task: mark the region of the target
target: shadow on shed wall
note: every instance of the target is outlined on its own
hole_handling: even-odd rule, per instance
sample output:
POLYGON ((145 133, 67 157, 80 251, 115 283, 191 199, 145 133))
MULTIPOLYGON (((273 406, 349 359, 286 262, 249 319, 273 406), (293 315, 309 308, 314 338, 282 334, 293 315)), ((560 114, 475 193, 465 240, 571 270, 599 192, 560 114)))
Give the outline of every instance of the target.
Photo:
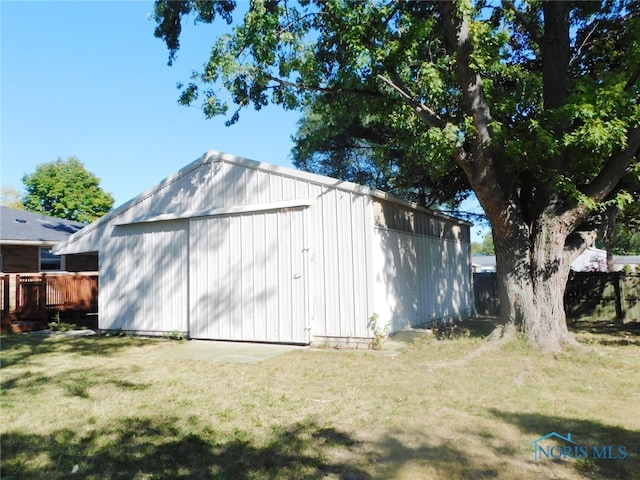
POLYGON ((468 317, 473 311, 473 299, 471 287, 470 250, 468 239, 468 228, 419 212, 402 211, 393 204, 390 209, 385 205, 377 209, 375 233, 382 256, 382 271, 378 271, 375 281, 386 297, 388 310, 380 314, 384 323, 386 314, 392 318, 391 332, 413 326, 424 325, 437 320, 468 317))

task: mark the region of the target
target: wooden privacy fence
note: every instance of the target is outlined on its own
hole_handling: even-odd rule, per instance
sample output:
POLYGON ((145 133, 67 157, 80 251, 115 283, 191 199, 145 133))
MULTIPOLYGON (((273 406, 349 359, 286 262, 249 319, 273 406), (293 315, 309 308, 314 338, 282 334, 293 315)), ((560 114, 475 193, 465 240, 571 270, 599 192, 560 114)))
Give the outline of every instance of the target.
POLYGON ((594 319, 640 321, 640 274, 626 274, 622 272, 605 273, 601 272, 575 272, 571 274, 565 295, 565 308, 568 318, 575 319, 588 317, 594 319))
POLYGON ((497 277, 495 273, 473 273, 473 284, 476 312, 481 315, 499 315, 500 305, 498 293, 497 277))
POLYGON ((61 273, 59 274, 2 274, 0 284, 0 296, 2 303, 2 310, 3 330, 8 322, 14 321, 37 320, 46 320, 56 312, 93 313, 98 311, 98 274, 61 273))
MULTIPOLYGON (((613 321, 617 320, 640 321, 640 274, 626 274, 622 272, 572 272, 569 278, 564 299, 565 309, 568 319, 575 320, 582 318, 613 321)), ((478 314, 499 315, 500 304, 498 296, 498 287, 495 273, 473 273, 476 308, 478 314)))

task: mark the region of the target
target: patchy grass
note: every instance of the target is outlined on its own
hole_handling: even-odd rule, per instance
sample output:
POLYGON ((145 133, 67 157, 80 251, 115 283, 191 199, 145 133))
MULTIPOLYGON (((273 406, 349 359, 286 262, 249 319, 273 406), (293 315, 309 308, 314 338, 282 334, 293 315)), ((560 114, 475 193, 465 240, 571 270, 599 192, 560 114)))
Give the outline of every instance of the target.
POLYGON ((325 349, 298 350, 257 364, 233 364, 171 359, 162 354, 173 342, 132 337, 41 337, 23 334, 3 337, 1 390, 2 478, 162 479, 167 478, 271 479, 432 479, 533 478, 587 479, 634 478, 640 470, 640 416, 638 412, 640 357, 636 333, 581 330, 576 336, 588 347, 551 355, 540 354, 517 340, 490 349, 484 337, 493 323, 487 320, 460 326, 472 334, 438 336, 418 333, 413 342, 395 352, 390 341, 381 352, 325 349), (585 445, 624 445, 628 451, 627 459, 582 459, 533 461, 532 441, 554 430, 585 445))

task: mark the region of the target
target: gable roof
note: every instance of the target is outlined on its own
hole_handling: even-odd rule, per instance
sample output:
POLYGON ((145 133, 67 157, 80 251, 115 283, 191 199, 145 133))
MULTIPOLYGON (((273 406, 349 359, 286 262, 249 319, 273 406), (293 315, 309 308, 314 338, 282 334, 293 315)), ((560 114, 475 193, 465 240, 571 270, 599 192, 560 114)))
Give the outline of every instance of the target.
MULTIPOLYGON (((350 182, 286 167, 279 166, 247 159, 215 150, 211 150, 170 176, 90 224, 79 233, 72 236, 64 242, 56 246, 54 252, 59 253, 78 239, 117 217, 137 204, 152 196, 170 184, 179 180, 205 163, 214 162, 223 162, 252 169, 276 173, 289 177, 308 181, 319 185, 336 188, 342 190, 367 195, 411 208, 427 212, 431 215, 462 225, 471 226, 469 222, 435 211, 421 207, 416 204, 394 197, 384 192, 350 182)), ((137 219, 137 221, 145 221, 145 219, 137 219)))
POLYGON ((0 243, 7 244, 51 244, 66 240, 71 235, 77 232, 87 225, 73 221, 48 216, 2 206, 0 209, 0 243))

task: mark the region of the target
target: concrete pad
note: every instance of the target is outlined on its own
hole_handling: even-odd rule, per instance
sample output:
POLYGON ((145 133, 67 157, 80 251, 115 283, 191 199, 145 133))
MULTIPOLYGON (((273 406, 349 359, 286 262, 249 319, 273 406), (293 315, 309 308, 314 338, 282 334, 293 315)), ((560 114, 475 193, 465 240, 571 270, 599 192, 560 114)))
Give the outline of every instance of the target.
POLYGON ((257 363, 269 358, 272 358, 290 351, 299 350, 309 348, 304 346, 239 342, 233 342, 206 340, 191 340, 167 346, 162 351, 162 357, 168 358, 233 363, 257 363))

